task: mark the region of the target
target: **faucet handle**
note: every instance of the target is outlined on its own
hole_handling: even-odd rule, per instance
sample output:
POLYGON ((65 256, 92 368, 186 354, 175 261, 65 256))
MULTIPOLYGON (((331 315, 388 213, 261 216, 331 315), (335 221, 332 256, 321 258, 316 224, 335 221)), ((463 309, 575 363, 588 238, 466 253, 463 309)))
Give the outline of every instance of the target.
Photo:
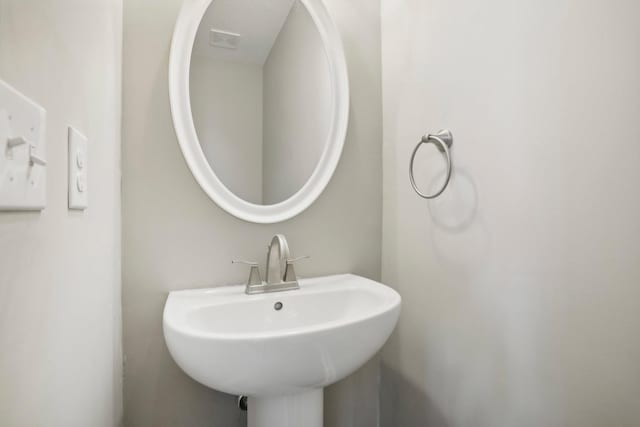
POLYGON ((300 256, 302 257, 292 258, 286 259, 286 265, 284 277, 284 282, 297 282, 297 278, 293 264, 298 261, 305 259, 309 259, 311 256, 300 256))
POLYGON ((258 263, 254 261, 238 260, 232 260, 232 264, 243 264, 251 266, 257 266, 258 264, 258 263))
POLYGON ((247 286, 262 285, 262 280, 259 269, 259 265, 257 262, 241 260, 232 260, 232 264, 243 264, 251 266, 249 277, 247 282, 247 286))

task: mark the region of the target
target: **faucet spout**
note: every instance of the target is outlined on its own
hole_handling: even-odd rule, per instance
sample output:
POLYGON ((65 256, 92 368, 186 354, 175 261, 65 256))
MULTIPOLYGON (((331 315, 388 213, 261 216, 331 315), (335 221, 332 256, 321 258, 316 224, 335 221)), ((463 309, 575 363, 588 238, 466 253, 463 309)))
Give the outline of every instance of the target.
POLYGON ((262 282, 260 277, 258 264, 254 262, 238 261, 249 265, 251 268, 250 276, 246 286, 245 293, 250 295, 263 293, 296 290, 300 288, 298 280, 293 265, 295 262, 308 257, 291 258, 287 241, 284 235, 278 234, 273 237, 268 248, 266 271, 266 282, 262 282))
POLYGON ((285 236, 281 234, 278 234, 273 237, 268 249, 266 271, 266 278, 267 284, 275 284, 283 282, 285 270, 287 265, 287 261, 290 257, 289 247, 285 236))

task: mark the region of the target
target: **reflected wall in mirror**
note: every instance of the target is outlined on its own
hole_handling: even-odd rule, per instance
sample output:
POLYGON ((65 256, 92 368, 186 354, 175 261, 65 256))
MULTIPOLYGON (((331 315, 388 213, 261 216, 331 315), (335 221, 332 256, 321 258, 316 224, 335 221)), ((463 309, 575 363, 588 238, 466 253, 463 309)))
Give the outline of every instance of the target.
POLYGON ((288 199, 301 189, 310 178, 322 155, 329 137, 333 116, 333 97, 330 66, 321 35, 306 7, 299 0, 212 0, 200 23, 191 55, 190 77, 190 96, 193 119, 200 146, 213 172, 230 191, 247 202, 262 205, 273 205, 288 199))

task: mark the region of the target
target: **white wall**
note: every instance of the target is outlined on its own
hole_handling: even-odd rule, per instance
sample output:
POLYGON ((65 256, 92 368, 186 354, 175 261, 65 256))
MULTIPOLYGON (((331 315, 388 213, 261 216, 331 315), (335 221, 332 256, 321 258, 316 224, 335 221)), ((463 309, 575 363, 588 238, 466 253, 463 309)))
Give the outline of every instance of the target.
MULTIPOLYGON (((384 354, 382 426, 492 426, 640 426, 640 221, 640 48, 640 3, 633 1, 544 0, 525 2, 506 1, 382 0, 384 132, 384 187, 383 280, 396 287, 405 298, 400 324, 384 354), (420 135, 446 126, 453 131, 456 172, 450 188, 441 199, 430 203, 417 197, 408 183, 407 168, 410 154, 420 135)), ((442 173, 433 149, 420 160, 419 168, 442 173)), ((425 185, 435 178, 422 176, 425 185)))
POLYGON ((70 0, 0 0, 0 77, 42 105, 47 111, 48 201, 43 213, 0 213, 0 423, 3 427, 48 426, 62 427, 113 426, 120 424, 122 383, 120 300, 120 141, 122 0, 82 2, 70 0), (83 213, 67 211, 67 125, 74 125, 89 137, 89 209, 83 213))
POLYGON ((202 148, 213 170, 231 191, 245 200, 255 203, 262 204, 262 176, 263 118, 262 106, 263 98, 263 70, 261 65, 227 61, 193 54, 190 73, 191 103, 195 126, 202 148))
POLYGON ((332 98, 330 84, 330 72, 324 47, 318 31, 305 7, 299 1, 295 1, 285 22, 264 65, 264 121, 263 196, 265 204, 275 204, 285 200, 297 192, 306 182, 313 172, 323 151, 328 135, 331 119, 332 98))
MULTIPOLYGON (((277 231, 286 234, 294 254, 313 256, 311 260, 299 266, 298 272, 304 277, 349 271, 373 278, 380 278, 381 202, 381 163, 380 12, 378 2, 330 0, 326 2, 343 36, 351 80, 351 118, 344 153, 335 175, 324 193, 312 207, 291 221, 274 225, 250 224, 231 217, 215 205, 200 189, 185 164, 172 127, 167 86, 168 53, 174 24, 182 1, 128 0, 125 5, 123 148, 123 298, 125 363, 125 423, 128 427, 143 426, 241 426, 245 419, 235 406, 234 397, 209 390, 190 379, 175 365, 166 349, 161 328, 162 309, 169 290, 240 283, 247 279, 247 269, 230 263, 232 258, 254 259, 264 264, 268 241, 277 231)), ((377 417, 377 366, 374 362, 354 376, 331 388, 326 394, 326 423, 332 427, 368 427, 375 425, 377 417)))

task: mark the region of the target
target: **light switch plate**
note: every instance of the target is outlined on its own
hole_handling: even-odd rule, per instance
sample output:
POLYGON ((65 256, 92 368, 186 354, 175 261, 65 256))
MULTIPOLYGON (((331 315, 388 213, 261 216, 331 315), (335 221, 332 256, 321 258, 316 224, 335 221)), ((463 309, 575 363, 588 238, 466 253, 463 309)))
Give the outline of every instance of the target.
POLYGON ((81 133, 73 127, 69 127, 68 132, 68 197, 69 209, 78 210, 85 210, 88 206, 88 163, 87 138, 81 133))
POLYGON ((23 95, 4 81, 0 80, 0 211, 43 210, 46 204, 47 170, 45 141, 46 112, 43 108, 23 95))

